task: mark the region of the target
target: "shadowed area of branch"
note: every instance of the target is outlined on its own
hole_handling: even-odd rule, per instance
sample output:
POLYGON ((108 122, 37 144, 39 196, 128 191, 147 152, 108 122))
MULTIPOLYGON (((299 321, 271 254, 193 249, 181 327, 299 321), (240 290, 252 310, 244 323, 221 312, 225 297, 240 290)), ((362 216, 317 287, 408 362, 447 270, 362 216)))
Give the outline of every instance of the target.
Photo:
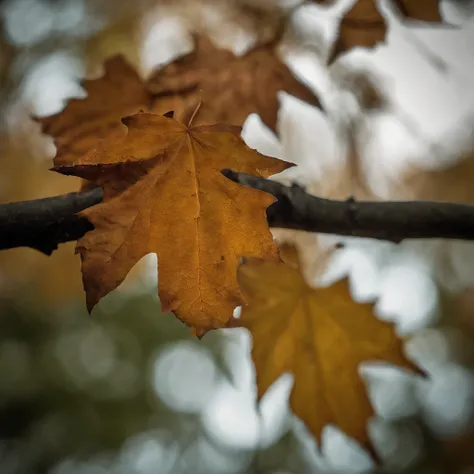
MULTIPOLYGON (((367 202, 350 199, 343 201, 332 200, 316 197, 309 194, 299 185, 288 187, 277 182, 225 169, 222 174, 236 183, 269 193, 279 199, 267 209, 267 217, 270 227, 274 227, 340 235, 372 238, 397 242, 410 238, 444 238, 468 240, 474 240, 474 206, 436 201, 403 201, 367 202)), ((77 215, 78 212, 102 201, 102 191, 99 187, 85 191, 48 198, 0 205, 0 250, 18 247, 31 247, 49 255, 57 248, 58 244, 79 239, 87 232, 93 229, 92 224, 86 219, 77 215)))
POLYGON ((58 244, 79 239, 88 231, 93 229, 93 225, 86 219, 77 215, 78 212, 99 203, 102 199, 102 191, 99 187, 90 190, 35 200, 10 203, 0 205, 0 250, 18 247, 31 247, 49 255, 57 248, 58 244))

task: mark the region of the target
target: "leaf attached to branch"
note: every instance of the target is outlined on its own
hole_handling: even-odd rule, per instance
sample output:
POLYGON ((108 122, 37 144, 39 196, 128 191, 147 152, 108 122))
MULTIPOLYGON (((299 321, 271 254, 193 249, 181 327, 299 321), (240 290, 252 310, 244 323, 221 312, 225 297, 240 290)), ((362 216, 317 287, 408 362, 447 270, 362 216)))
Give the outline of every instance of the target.
POLYGON ((77 251, 81 254, 83 279, 89 311, 103 297, 119 285, 132 267, 147 253, 158 253, 159 294, 164 310, 171 311, 199 334, 225 325, 232 316, 234 308, 243 302, 236 278, 236 269, 240 255, 248 255, 278 261, 279 257, 266 221, 265 210, 275 200, 271 195, 241 186, 225 178, 220 171, 229 166, 243 172, 266 177, 292 166, 286 162, 265 156, 248 147, 240 137, 240 128, 221 124, 189 128, 170 118, 153 114, 141 113, 123 119, 127 133, 121 140, 109 141, 80 158, 69 161, 60 154, 55 160, 55 171, 84 178, 102 186, 104 193, 103 202, 82 212, 96 227, 77 243, 77 251))

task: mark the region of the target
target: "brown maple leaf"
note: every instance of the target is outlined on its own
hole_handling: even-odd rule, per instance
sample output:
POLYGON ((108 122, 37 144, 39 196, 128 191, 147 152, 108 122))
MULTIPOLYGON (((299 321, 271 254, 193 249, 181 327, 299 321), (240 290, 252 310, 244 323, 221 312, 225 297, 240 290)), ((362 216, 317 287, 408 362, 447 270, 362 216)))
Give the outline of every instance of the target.
MULTIPOLYGON (((303 420, 320 443, 321 431, 326 424, 335 424, 348 435, 354 438, 371 450, 366 428, 367 421, 374 413, 358 370, 361 362, 379 360, 419 372, 418 368, 404 356, 402 342, 395 334, 392 324, 378 320, 373 314, 373 304, 358 304, 351 299, 347 280, 342 280, 326 288, 310 288, 297 268, 284 263, 250 259, 238 268, 239 285, 248 305, 243 307, 240 318, 231 320, 229 326, 248 328, 253 338, 252 356, 256 370, 257 391, 259 400, 271 385, 286 371, 294 374, 294 385, 290 398, 290 404, 294 413, 303 420)), ((290 263, 295 259, 290 252, 290 263)))
MULTIPOLYGON (((378 43, 384 41, 387 28, 384 18, 378 9, 376 0, 357 0, 353 6, 347 11, 341 21, 338 38, 334 44, 328 62, 329 64, 335 61, 338 56, 350 49, 356 47, 362 47, 371 48, 378 43)), ((439 9, 439 0, 392 0, 404 18, 429 22, 443 22, 439 9)), ((312 0, 317 3, 332 3, 332 0, 312 0)))
POLYGON ((70 99, 64 109, 59 113, 45 117, 34 117, 41 124, 43 133, 52 136, 57 149, 57 155, 65 164, 80 158, 90 150, 96 147, 100 140, 120 138, 125 133, 121 118, 138 112, 149 110, 150 96, 138 75, 122 56, 114 56, 104 63, 105 74, 98 79, 84 80, 81 84, 87 93, 87 97, 79 99, 70 99))
POLYGON ((275 130, 278 111, 277 91, 283 90, 313 105, 319 106, 319 101, 310 90, 295 78, 285 64, 281 62, 275 50, 273 42, 256 47, 241 57, 235 55, 230 51, 218 48, 206 37, 195 35, 195 50, 155 72, 148 82, 148 87, 156 96, 154 112, 163 113, 171 109, 175 109, 175 118, 184 123, 202 97, 203 104, 195 120, 195 124, 226 123, 242 125, 249 114, 257 112, 266 125, 275 130))
POLYGON ((135 263, 150 252, 158 253, 159 294, 164 310, 173 312, 200 335, 211 329, 224 326, 232 315, 235 307, 243 302, 237 283, 236 272, 239 257, 246 254, 273 260, 280 259, 266 221, 265 209, 276 199, 271 195, 244 187, 230 181, 221 174, 222 169, 230 166, 239 171, 265 177, 288 168, 292 164, 262 155, 248 147, 240 137, 240 128, 219 124, 189 128, 170 118, 144 112, 123 119, 129 131, 123 139, 108 142, 76 160, 67 162, 60 154, 55 160, 56 171, 90 180, 101 186, 104 192, 103 202, 82 212, 96 227, 78 242, 77 250, 81 255, 84 286, 89 310, 103 297, 119 285, 135 263))

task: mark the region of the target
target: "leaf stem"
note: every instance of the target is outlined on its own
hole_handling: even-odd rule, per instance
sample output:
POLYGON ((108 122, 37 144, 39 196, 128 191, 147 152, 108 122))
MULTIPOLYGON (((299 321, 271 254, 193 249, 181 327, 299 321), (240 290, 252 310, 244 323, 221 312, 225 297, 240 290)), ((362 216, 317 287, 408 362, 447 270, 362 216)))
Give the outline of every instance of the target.
POLYGON ((200 98, 198 103, 188 123, 187 127, 190 128, 193 121, 202 104, 202 95, 200 95, 200 98))

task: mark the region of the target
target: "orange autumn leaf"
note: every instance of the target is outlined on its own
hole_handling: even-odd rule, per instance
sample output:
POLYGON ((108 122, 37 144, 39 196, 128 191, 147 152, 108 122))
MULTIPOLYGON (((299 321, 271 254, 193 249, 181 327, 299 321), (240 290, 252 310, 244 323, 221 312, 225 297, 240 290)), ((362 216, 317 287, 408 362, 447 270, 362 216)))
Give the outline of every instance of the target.
MULTIPOLYGON (((345 14, 340 23, 339 35, 333 47, 332 53, 328 62, 331 63, 341 54, 350 49, 356 47, 362 47, 371 48, 380 42, 384 42, 387 28, 385 21, 378 8, 376 0, 357 0, 354 4, 345 14)), ((416 20, 428 22, 442 22, 439 7, 439 0, 394 0, 393 3, 403 17, 409 20, 416 20)), ((328 0, 312 0, 318 3, 329 3, 328 0)))
POLYGON ((41 124, 43 133, 52 136, 57 149, 57 154, 65 162, 71 162, 82 157, 86 153, 97 146, 100 140, 119 138, 123 131, 122 118, 140 111, 149 111, 150 97, 137 73, 125 60, 122 56, 115 56, 104 63, 104 75, 98 79, 84 80, 81 83, 88 96, 80 99, 70 99, 64 109, 58 113, 50 116, 34 118, 41 124))
POLYGON ((55 159, 56 171, 85 178, 101 186, 104 192, 103 202, 82 212, 96 227, 78 242, 77 251, 81 254, 83 279, 89 311, 103 297, 119 285, 135 263, 150 252, 158 253, 159 294, 164 311, 171 311, 200 335, 211 329, 224 326, 232 316, 235 306, 242 304, 242 296, 238 287, 236 272, 239 256, 250 255, 271 260, 280 260, 267 224, 265 210, 275 199, 271 195, 236 184, 223 176, 220 171, 228 166, 242 172, 267 177, 288 168, 292 164, 265 156, 248 147, 240 137, 240 127, 219 124, 189 128, 170 118, 153 114, 141 113, 123 119, 129 132, 120 140, 108 143, 69 163, 60 155, 55 159))
MULTIPOLYGON (((409 369, 418 370, 404 355, 402 342, 396 335, 392 325, 377 319, 373 314, 373 304, 358 304, 351 299, 347 280, 342 280, 329 287, 315 289, 308 286, 299 270, 284 263, 250 259, 238 268, 238 279, 240 288, 248 305, 243 307, 240 318, 231 320, 229 326, 248 328, 253 338, 252 357, 255 365, 258 397, 262 397, 269 387, 286 371, 294 374, 294 385, 290 398, 290 404, 294 413, 303 420, 320 443, 322 428, 327 424, 335 424, 348 435, 370 449, 366 426, 368 420, 374 413, 363 382, 358 372, 359 365, 366 361, 384 361, 409 369)), ((290 263, 294 260, 290 254, 290 263)))
POLYGON ((156 95, 153 110, 158 113, 165 113, 173 108, 176 120, 184 122, 202 98, 202 104, 199 114, 196 118, 195 124, 210 124, 218 122, 242 125, 249 114, 258 113, 266 125, 275 130, 279 106, 277 96, 278 91, 283 90, 317 107, 320 102, 308 88, 294 77, 289 69, 279 58, 273 42, 257 46, 242 56, 236 56, 230 51, 215 46, 208 37, 195 35, 195 49, 191 52, 155 72, 148 81, 149 90, 156 95))

